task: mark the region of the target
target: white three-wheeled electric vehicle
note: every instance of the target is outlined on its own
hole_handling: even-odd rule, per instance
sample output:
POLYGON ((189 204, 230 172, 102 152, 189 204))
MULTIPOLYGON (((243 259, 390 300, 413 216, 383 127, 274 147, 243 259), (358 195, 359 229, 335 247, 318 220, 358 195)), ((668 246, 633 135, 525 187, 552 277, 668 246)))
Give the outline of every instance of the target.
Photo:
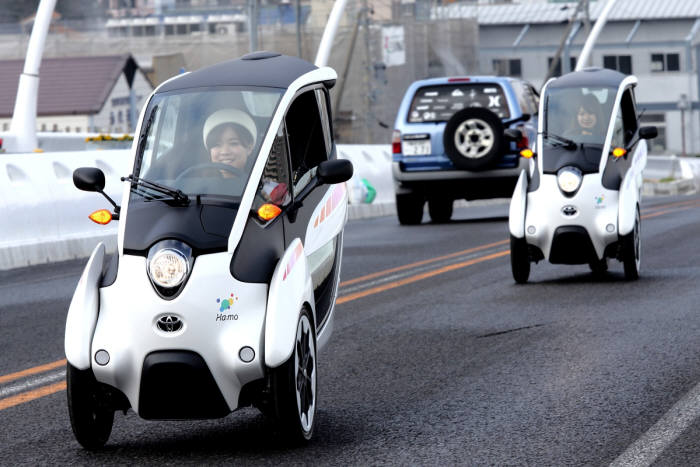
POLYGON ((589 68, 548 81, 541 92, 537 145, 531 150, 525 150, 520 154, 530 158, 529 170, 522 171, 511 201, 509 216, 512 274, 517 283, 528 281, 531 263, 547 258, 552 264, 589 264, 594 274, 607 271, 607 258, 615 258, 623 263, 626 279, 638 279, 640 264, 640 204, 643 170, 646 164, 647 146, 645 139, 655 138, 657 131, 655 127, 640 127, 634 94, 637 78, 606 69, 589 68))
MULTIPOLYGON (((143 110, 134 145, 133 173, 126 177, 121 207, 92 214, 93 221, 107 222, 119 218, 118 251, 108 260, 102 243, 96 247, 83 272, 68 311, 65 339, 69 412, 73 431, 80 444, 89 449, 102 447, 110 435, 115 410, 132 409, 145 419, 201 419, 222 417, 243 406, 254 405, 274 418, 285 438, 303 442, 312 437, 317 400, 317 351, 326 343, 332 331, 348 196, 344 182, 352 176, 351 162, 337 159, 332 131, 329 92, 337 77, 331 68, 320 68, 300 59, 267 52, 260 52, 170 79, 155 90, 143 110)), ((74 182, 81 190, 103 192, 104 174, 96 168, 80 168, 74 172, 74 182)))

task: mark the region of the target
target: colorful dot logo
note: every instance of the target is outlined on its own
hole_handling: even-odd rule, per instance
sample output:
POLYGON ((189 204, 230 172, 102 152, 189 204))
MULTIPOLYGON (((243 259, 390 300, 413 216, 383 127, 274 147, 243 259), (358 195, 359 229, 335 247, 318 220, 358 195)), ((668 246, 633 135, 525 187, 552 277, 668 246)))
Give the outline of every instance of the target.
POLYGON ((603 203, 604 199, 604 195, 599 196, 595 197, 596 204, 599 205, 603 203))
POLYGON ((220 305, 219 310, 219 312, 223 312, 229 310, 230 310, 234 303, 239 298, 232 293, 231 292, 230 297, 221 299, 222 298, 217 298, 216 301, 220 305))

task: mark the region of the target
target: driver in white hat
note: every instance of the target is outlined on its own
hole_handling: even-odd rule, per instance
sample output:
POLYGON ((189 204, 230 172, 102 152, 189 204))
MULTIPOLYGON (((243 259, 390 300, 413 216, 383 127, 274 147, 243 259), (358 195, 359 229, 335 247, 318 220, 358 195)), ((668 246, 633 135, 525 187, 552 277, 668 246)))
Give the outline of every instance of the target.
MULTIPOLYGON (((245 112, 235 109, 223 109, 215 112, 207 118, 203 130, 203 139, 205 146, 209 152, 212 162, 226 164, 240 170, 244 169, 255 144, 257 133, 256 125, 251 117, 245 112)), ((223 176, 229 177, 233 174, 221 170, 223 176)))

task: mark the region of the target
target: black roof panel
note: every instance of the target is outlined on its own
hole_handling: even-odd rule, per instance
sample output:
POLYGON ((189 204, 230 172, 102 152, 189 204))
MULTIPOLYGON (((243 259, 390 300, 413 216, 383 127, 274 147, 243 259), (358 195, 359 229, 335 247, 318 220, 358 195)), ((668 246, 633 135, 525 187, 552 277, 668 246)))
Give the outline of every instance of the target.
POLYGON ((224 62, 183 75, 163 85, 157 92, 164 92, 188 88, 218 86, 237 85, 288 88, 291 83, 300 76, 316 69, 316 66, 304 60, 294 57, 265 52, 259 52, 236 59, 224 62))
POLYGON ((578 87, 585 87, 605 86, 617 88, 620 84, 627 76, 614 70, 598 68, 587 68, 583 70, 566 74, 552 81, 548 87, 553 88, 578 87))

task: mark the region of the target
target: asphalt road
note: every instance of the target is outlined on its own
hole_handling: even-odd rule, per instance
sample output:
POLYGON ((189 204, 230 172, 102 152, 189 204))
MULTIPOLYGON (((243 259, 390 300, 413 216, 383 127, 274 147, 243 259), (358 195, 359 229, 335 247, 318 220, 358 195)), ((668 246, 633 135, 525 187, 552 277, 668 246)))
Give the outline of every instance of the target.
POLYGON ((351 222, 346 229, 341 291, 336 311, 336 328, 331 342, 319 359, 319 407, 316 437, 308 447, 291 450, 277 445, 268 425, 255 409, 244 409, 220 420, 189 422, 146 422, 132 412, 117 415, 109 443, 102 453, 87 453, 80 448, 70 432, 60 362, 29 374, 21 371, 62 360, 66 309, 84 262, 80 261, 0 273, 0 464, 316 464, 603 465, 700 464, 700 291, 696 285, 700 279, 700 197, 647 199, 643 207, 642 275, 638 282, 624 282, 620 263, 611 263, 611 270, 600 279, 590 274, 586 266, 558 266, 542 263, 533 267, 530 283, 520 286, 512 280, 508 254, 506 204, 460 209, 450 224, 400 227, 392 216, 351 222))

